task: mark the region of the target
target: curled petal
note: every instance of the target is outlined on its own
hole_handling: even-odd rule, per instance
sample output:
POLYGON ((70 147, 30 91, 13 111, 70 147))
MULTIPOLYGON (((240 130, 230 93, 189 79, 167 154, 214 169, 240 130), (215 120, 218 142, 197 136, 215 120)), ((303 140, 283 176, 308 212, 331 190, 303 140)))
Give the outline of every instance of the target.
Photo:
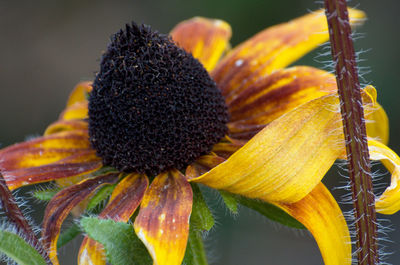
POLYGON ((45 247, 47 248, 49 256, 54 265, 58 265, 59 263, 57 257, 57 240, 59 236, 62 223, 74 207, 87 198, 103 185, 109 184, 113 184, 118 181, 118 174, 108 174, 85 180, 73 186, 67 188, 57 193, 49 203, 46 208, 43 224, 42 241, 45 247))
POLYGON ((376 199, 376 208, 377 212, 384 214, 392 214, 397 212, 400 208, 400 159, 398 155, 388 147, 381 143, 377 141, 373 140, 369 140, 368 143, 371 160, 380 160, 385 167, 390 171, 391 175, 391 184, 386 189, 382 195, 376 199))
POLYGON ((75 104, 75 103, 80 102, 87 101, 87 97, 88 93, 92 90, 92 82, 82 82, 75 86, 75 87, 71 93, 70 92, 69 98, 67 102, 67 107, 68 107, 75 104))
MULTIPOLYGON (((344 141, 341 117, 339 107, 339 102, 337 94, 331 94, 310 101, 285 114, 272 122, 251 139, 240 149, 225 161, 201 176, 190 181, 202 183, 216 189, 220 189, 251 198, 258 198, 270 202, 293 203, 303 198, 318 184, 337 158, 342 157, 344 150, 344 141)), ((373 99, 366 91, 362 90, 363 101, 364 105, 373 105, 373 99)))
POLYGON ((179 46, 192 54, 197 59, 201 62, 208 71, 212 70, 215 66, 224 52, 229 48, 229 40, 231 36, 231 29, 228 23, 221 20, 204 18, 200 17, 195 17, 195 18, 182 22, 179 24, 172 30, 171 35, 173 39, 179 46))
POLYGON ((296 107, 309 101, 331 93, 335 93, 337 89, 335 78, 331 73, 310 67, 301 66, 278 70, 271 74, 261 78, 229 101, 228 104, 231 120, 228 125, 231 137, 241 137, 245 133, 249 134, 251 133, 255 134, 267 124, 296 107))
POLYGON ((382 106, 377 103, 370 109, 367 109, 365 113, 366 124, 367 134, 369 137, 379 141, 384 144, 387 145, 389 141, 389 121, 386 113, 382 106))
MULTIPOLYGON (((240 45, 231 51, 217 66, 212 73, 212 76, 225 96, 229 99, 234 95, 244 90, 247 86, 261 77, 275 70, 283 68, 296 60, 314 48, 328 40, 328 32, 326 18, 323 11, 317 11, 283 24, 277 25, 266 29, 240 45)), ((353 9, 349 9, 349 15, 352 22, 365 16, 363 12, 353 9)))
POLYGON ((338 110, 339 106, 337 95, 331 94, 314 100, 302 105, 272 122, 249 141, 226 161, 198 178, 192 180, 209 186, 213 188, 226 190, 232 193, 239 194, 252 198, 257 198, 271 202, 275 201, 289 203, 296 202, 308 194, 320 181, 342 151, 344 147, 342 143, 343 135, 341 129, 341 118, 338 110))
POLYGON ((60 115, 59 119, 62 120, 74 120, 78 119, 80 120, 88 118, 88 102, 86 101, 80 101, 82 102, 77 102, 67 107, 60 115))
POLYGON ((88 122, 83 120, 60 120, 53 123, 49 126, 47 127, 45 132, 44 133, 45 136, 48 135, 61 132, 68 131, 77 131, 75 130, 82 131, 87 131, 88 129, 88 122))
POLYGON ((155 178, 150 187, 146 192, 141 204, 141 208, 134 224, 134 228, 138 236, 147 248, 153 259, 155 265, 181 265, 185 252, 189 231, 189 220, 192 207, 193 195, 190 185, 179 171, 175 170, 168 172, 162 173, 155 178))
MULTIPOLYGON (((119 183, 113 191, 109 202, 103 211, 100 213, 99 218, 106 219, 111 219, 118 222, 127 222, 133 214, 140 203, 148 186, 148 180, 146 176, 134 173, 127 176, 119 183)), ((105 254, 102 245, 94 240, 86 236, 83 241, 80 248, 78 262, 79 265, 89 265, 94 264, 99 265, 106 264, 105 254)))
POLYGON ((299 201, 291 204, 281 204, 277 203, 276 205, 284 210, 293 217, 302 223, 313 235, 320 249, 325 265, 351 265, 351 244, 350 237, 347 225, 342 213, 334 198, 322 183, 319 183, 309 194, 299 201))

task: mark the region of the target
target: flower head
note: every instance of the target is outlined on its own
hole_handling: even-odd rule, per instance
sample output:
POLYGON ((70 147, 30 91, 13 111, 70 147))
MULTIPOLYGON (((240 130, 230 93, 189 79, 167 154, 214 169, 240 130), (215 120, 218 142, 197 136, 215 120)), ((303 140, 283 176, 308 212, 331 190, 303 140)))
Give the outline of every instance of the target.
MULTIPOLYGON (((265 30, 227 53, 231 29, 224 21, 196 18, 183 22, 171 31, 171 38, 153 31, 147 26, 130 25, 113 36, 110 44, 102 59, 100 70, 93 83, 81 83, 73 91, 59 120, 49 126, 42 137, 8 147, 0 151, 0 170, 11 189, 26 185, 54 180, 64 188, 50 201, 45 214, 43 236, 54 264, 58 264, 56 244, 62 223, 73 208, 90 197, 104 185, 115 185, 111 198, 98 217, 128 222, 140 205, 140 210, 134 221, 134 230, 147 248, 155 264, 181 264, 187 243, 193 194, 190 182, 197 183, 252 198, 257 198, 276 205, 305 225, 315 237, 326 264, 350 264, 351 250, 347 226, 339 207, 321 180, 335 160, 345 155, 334 75, 308 66, 285 67, 327 39, 325 18, 322 12, 317 12, 265 30)), ((371 110, 367 118, 375 122, 368 125, 368 135, 381 141, 371 140, 372 159, 388 160, 388 168, 393 171, 393 184, 378 201, 382 211, 397 211, 400 206, 392 202, 397 190, 399 158, 383 144, 387 142, 387 117, 376 101, 376 92, 371 86, 363 91, 364 103, 371 110)), ((105 264, 104 253, 98 243, 86 237, 80 249, 79 264, 105 264)), ((361 11, 350 10, 352 21, 365 17, 361 11)))

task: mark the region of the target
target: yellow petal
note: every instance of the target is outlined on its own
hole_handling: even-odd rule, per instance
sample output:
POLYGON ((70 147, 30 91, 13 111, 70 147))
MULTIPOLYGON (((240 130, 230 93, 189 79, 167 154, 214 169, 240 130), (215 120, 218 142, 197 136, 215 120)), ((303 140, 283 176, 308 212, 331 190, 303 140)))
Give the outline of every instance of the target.
POLYGON ((248 87, 229 101, 227 100, 229 112, 231 118, 228 124, 229 132, 230 136, 241 139, 246 132, 251 137, 264 127, 258 125, 265 125, 298 106, 316 98, 333 93, 337 91, 335 76, 327 72, 311 67, 301 66, 278 70, 271 74, 261 78, 248 87))
POLYGON ((88 117, 88 102, 86 101, 80 101, 82 102, 77 102, 67 107, 60 115, 59 119, 62 120, 80 120, 84 119, 88 117))
POLYGON ((284 210, 289 214, 302 223, 313 235, 320 249, 325 265, 342 265, 351 264, 351 245, 349 233, 347 225, 342 213, 334 198, 322 183, 319 183, 308 195, 298 202, 290 204, 275 204, 284 210))
POLYGON ((69 98, 67 102, 67 107, 72 105, 78 102, 87 101, 87 97, 88 93, 92 90, 92 82, 81 82, 76 86, 70 94, 69 98))
MULTIPOLYGON (((234 49, 219 63, 212 73, 212 76, 218 85, 224 95, 228 98, 242 90, 248 85, 265 75, 270 73, 275 70, 285 67, 329 39, 326 18, 324 12, 321 10, 282 24, 271 27, 259 33, 234 49)), ((349 14, 351 22, 364 18, 365 14, 361 11, 350 9, 349 14)))
MULTIPOLYGON (((99 218, 104 219, 111 219, 118 222, 128 222, 131 217, 140 203, 148 186, 148 180, 146 176, 134 173, 125 177, 114 189, 109 202, 103 211, 100 213, 99 218)), ((103 245, 86 236, 81 245, 78 258, 78 265, 89 265, 93 264, 100 265, 106 265, 106 260, 103 245)))
POLYGON ((181 22, 172 30, 171 35, 173 39, 179 46, 192 54, 197 59, 201 62, 208 71, 212 70, 215 66, 224 52, 229 48, 229 40, 231 36, 231 29, 228 23, 221 20, 204 18, 200 17, 195 17, 195 18, 181 22))
POLYGON ((371 160, 380 160, 384 166, 388 169, 391 174, 391 183, 380 197, 376 199, 376 208, 377 212, 385 214, 392 214, 397 212, 400 208, 400 159, 398 155, 388 147, 381 143, 377 141, 373 140, 369 140, 368 143, 371 160))
POLYGON ((382 106, 377 103, 373 106, 373 107, 365 112, 366 126, 368 136, 386 145, 388 144, 389 138, 389 121, 386 113, 382 106))
POLYGON ((135 232, 145 245, 153 259, 155 265, 180 265, 184 257, 189 231, 189 222, 192 206, 192 191, 190 186, 183 175, 178 170, 162 173, 155 178, 144 196, 139 213, 135 221, 134 226, 135 232))
POLYGON ((289 203, 298 201, 308 194, 319 182, 343 150, 342 140, 343 138, 338 99, 336 94, 331 94, 314 100, 302 105, 272 122, 243 146, 227 160, 193 181, 202 183, 216 189, 222 189, 237 194, 252 198, 257 198, 271 202, 277 201, 289 203))
POLYGON ((87 131, 88 129, 88 122, 83 120, 58 120, 47 127, 45 132, 44 133, 45 136, 48 135, 61 132, 68 131, 76 131, 74 130, 83 131, 87 131))

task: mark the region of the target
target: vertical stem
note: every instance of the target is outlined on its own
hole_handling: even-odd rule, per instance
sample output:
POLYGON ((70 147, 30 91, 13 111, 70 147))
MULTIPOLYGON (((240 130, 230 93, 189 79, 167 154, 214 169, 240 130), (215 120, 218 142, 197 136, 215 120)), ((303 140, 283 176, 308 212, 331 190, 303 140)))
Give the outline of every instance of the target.
POLYGON ((6 214, 8 218, 17 228, 24 236, 27 241, 43 256, 48 264, 52 264, 51 263, 47 256, 46 252, 41 244, 36 237, 31 227, 24 216, 17 204, 13 196, 7 186, 4 177, 0 172, 0 197, 1 205, 6 214))
POLYGON ((358 264, 369 265, 379 264, 379 260, 377 248, 377 236, 376 215, 373 191, 367 137, 362 103, 356 61, 348 15, 346 0, 325 0, 325 6, 327 18, 333 59, 336 65, 336 76, 340 101, 344 132, 346 144, 347 158, 351 185, 356 231, 356 241, 358 264))

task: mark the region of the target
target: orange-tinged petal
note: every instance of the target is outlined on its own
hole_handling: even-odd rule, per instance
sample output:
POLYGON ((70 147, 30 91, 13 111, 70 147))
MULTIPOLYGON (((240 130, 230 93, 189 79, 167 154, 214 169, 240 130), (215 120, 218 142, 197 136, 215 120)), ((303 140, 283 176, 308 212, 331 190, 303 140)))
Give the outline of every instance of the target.
POLYGON ((155 178, 150 187, 146 192, 141 204, 141 208, 134 224, 134 228, 138 236, 146 246, 153 259, 155 265, 181 265, 184 256, 189 232, 189 220, 191 212, 193 196, 191 188, 183 175, 177 170, 162 173, 155 178))
POLYGON ((57 242, 60 232, 62 223, 74 207, 94 193, 97 189, 104 185, 116 183, 118 179, 118 174, 107 174, 83 181, 78 184, 65 189, 56 194, 49 203, 46 208, 43 224, 42 241, 44 245, 48 250, 48 254, 54 265, 58 265, 59 263, 57 257, 57 242))
MULTIPOLYGON (((249 85, 261 77, 274 71, 285 67, 319 45, 328 40, 328 35, 326 18, 323 11, 321 10, 293 20, 292 21, 271 27, 259 33, 234 49, 219 63, 212 73, 212 76, 217 83, 223 94, 229 99, 243 90, 249 85)), ((364 18, 365 14, 361 11, 350 9, 349 14, 351 22, 364 18)))
POLYGON ((80 101, 82 102, 77 102, 67 107, 60 115, 59 119, 62 120, 70 120, 83 119, 88 118, 88 102, 86 101, 80 101))
POLYGON ((82 102, 87 100, 87 95, 92 89, 92 82, 81 82, 76 86, 70 94, 69 98, 67 102, 67 107, 73 105, 78 102, 82 102))
POLYGON ((322 183, 319 183, 310 193, 301 200, 295 203, 289 204, 275 204, 284 210, 293 217, 302 223, 313 235, 320 249, 325 265, 351 265, 351 246, 350 237, 347 225, 342 213, 334 198, 322 183))
POLYGON ((228 125, 232 137, 240 137, 241 133, 248 132, 255 134, 265 125, 298 106, 316 98, 333 93, 337 92, 335 77, 331 74, 325 71, 310 67, 301 66, 278 70, 271 74, 262 78, 255 82, 228 102, 228 107, 231 119, 228 125))
POLYGON ((203 64, 205 68, 209 71, 213 69, 222 55, 229 47, 229 42, 231 35, 231 29, 228 23, 221 20, 204 18, 200 17, 196 17, 189 20, 181 22, 172 30, 171 35, 174 41, 182 48, 189 52, 203 64))
POLYGON ((45 132, 44 133, 45 136, 48 135, 65 131, 76 131, 74 130, 83 131, 87 131, 88 129, 88 122, 83 120, 58 120, 47 127, 45 132))
POLYGON ((23 186, 55 180, 76 177, 88 174, 97 170, 102 167, 101 159, 96 156, 95 151, 92 150, 84 152, 80 152, 59 161, 46 165, 34 167, 1 171, 10 189, 15 189, 23 186))
POLYGON ((247 141, 243 141, 235 139, 228 137, 226 137, 228 141, 222 141, 214 145, 212 151, 214 153, 217 155, 226 159, 230 157, 233 153, 240 149, 246 142, 247 141))
POLYGON ((395 213, 400 210, 400 158, 395 152, 385 145, 377 141, 373 140, 369 140, 368 142, 370 157, 373 160, 380 160, 384 166, 388 169, 391 174, 391 184, 386 189, 382 195, 376 199, 376 209, 379 213, 386 214, 391 214, 395 213))
MULTIPOLYGON (((146 176, 134 173, 125 177, 114 189, 109 202, 103 211, 100 213, 99 218, 107 219, 111 219, 118 222, 127 222, 141 202, 148 185, 148 180, 146 176)), ((102 245, 94 240, 86 236, 81 245, 78 258, 78 265, 89 265, 93 264, 100 265, 106 264, 105 254, 102 245)))
POLYGON ((216 189, 222 189, 237 194, 272 202, 276 201, 289 203, 298 201, 308 194, 320 181, 344 148, 342 144, 343 137, 341 123, 341 118, 338 110, 339 106, 337 95, 333 94, 310 101, 302 105, 272 122, 249 141, 226 161, 193 181, 202 183, 216 189))
MULTIPOLYGON (((12 171, 14 170, 48 165, 67 158, 71 156, 83 153, 87 153, 91 151, 90 144, 88 138, 87 132, 83 131, 71 131, 67 132, 62 132, 53 134, 49 136, 40 137, 32 140, 12 145, 0 151, 0 171, 12 171)), ((86 162, 85 157, 82 157, 82 160, 75 159, 75 162, 86 162)))
POLYGON ((196 178, 212 169, 213 168, 222 163, 225 162, 226 159, 217 155, 210 153, 212 154, 206 155, 204 155, 200 157, 193 163, 186 168, 185 175, 187 179, 189 179, 196 178))

